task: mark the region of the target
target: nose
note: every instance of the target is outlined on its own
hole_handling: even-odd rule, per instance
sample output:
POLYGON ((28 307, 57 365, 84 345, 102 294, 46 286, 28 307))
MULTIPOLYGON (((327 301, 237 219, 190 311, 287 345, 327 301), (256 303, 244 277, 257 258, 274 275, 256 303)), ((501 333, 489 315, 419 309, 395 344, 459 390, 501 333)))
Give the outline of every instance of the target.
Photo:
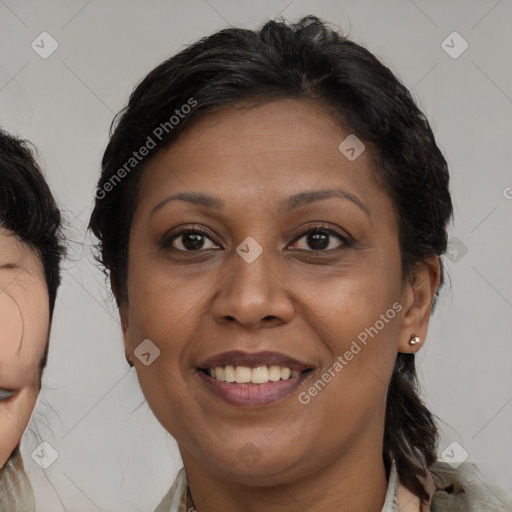
POLYGON ((276 262, 272 262, 267 250, 263 250, 262 254, 255 260, 249 263, 236 253, 226 263, 229 269, 220 282, 218 292, 215 296, 212 308, 212 314, 217 323, 224 324, 232 324, 236 323, 249 329, 267 328, 284 324, 291 321, 295 313, 291 292, 276 262))

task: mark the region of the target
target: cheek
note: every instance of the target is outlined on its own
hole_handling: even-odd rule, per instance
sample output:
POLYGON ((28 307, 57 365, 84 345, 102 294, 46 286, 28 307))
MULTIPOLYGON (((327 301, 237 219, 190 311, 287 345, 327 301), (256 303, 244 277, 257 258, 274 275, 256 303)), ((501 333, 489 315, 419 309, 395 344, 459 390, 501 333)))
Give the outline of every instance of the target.
POLYGON ((136 360, 136 369, 139 383, 149 405, 158 420, 172 433, 181 425, 180 419, 190 413, 187 386, 185 382, 187 369, 180 366, 181 361, 188 360, 189 340, 196 338, 199 323, 208 313, 203 304, 208 277, 194 285, 175 272, 171 275, 152 271, 151 275, 137 267, 132 257, 132 264, 128 274, 128 307, 127 311, 128 325, 125 335, 127 343, 134 352, 142 341, 148 339, 156 345, 160 351, 160 355, 148 367, 136 360))
POLYGON ((0 361, 5 360, 12 359, 19 349, 23 333, 23 323, 20 308, 14 299, 4 290, 0 294, 0 323, 1 327, 0 338, 0 361))
POLYGON ((209 278, 205 276, 202 280, 184 280, 177 270, 170 272, 164 272, 152 271, 151 275, 143 272, 134 265, 129 276, 128 296, 129 308, 128 314, 130 338, 133 349, 143 340, 149 338, 156 344, 170 350, 180 350, 180 341, 192 336, 198 320, 203 312, 204 293, 209 289, 209 278))
MULTIPOLYGON (((146 366, 142 356, 140 360, 142 364, 136 364, 137 374, 141 388, 149 403, 158 417, 158 409, 169 410, 169 394, 177 399, 184 394, 185 388, 183 370, 180 364, 186 357, 187 341, 193 338, 197 323, 194 324, 193 318, 197 318, 197 312, 191 311, 196 302, 191 305, 183 297, 153 289, 144 290, 140 289, 138 294, 133 294, 130 298, 130 304, 128 316, 129 324, 127 332, 128 342, 135 355, 149 353, 149 359, 158 353, 157 358, 146 366)), ((176 400, 172 400, 172 404, 176 405, 176 400)))
POLYGON ((23 345, 32 356, 34 361, 39 364, 41 358, 48 340, 50 324, 49 317, 49 302, 46 288, 38 286, 22 297, 19 302, 22 315, 24 328, 23 339, 23 345))
POLYGON ((306 391, 302 401, 315 409, 315 414, 326 415, 325 422, 335 430, 341 422, 347 422, 346 411, 354 411, 351 421, 369 420, 377 410, 382 411, 389 381, 397 354, 400 331, 400 274, 382 272, 379 267, 375 266, 324 283, 309 287, 307 322, 315 327, 315 333, 323 342, 327 350, 326 364, 317 377, 321 382, 306 391))
POLYGON ((48 298, 45 287, 37 286, 13 288, 12 293, 8 294, 5 290, 0 296, 0 320, 5 323, 6 329, 3 324, 0 336, 0 386, 15 389, 24 387, 30 384, 38 384, 39 372, 38 368, 48 340, 49 324, 49 313, 48 298))
POLYGON ((391 336, 397 332, 399 325, 397 306, 392 306, 400 300, 401 281, 398 273, 386 272, 384 268, 373 265, 354 267, 343 271, 338 275, 331 275, 321 279, 308 278, 299 285, 296 277, 294 287, 301 289, 299 303, 304 302, 307 306, 300 314, 305 317, 310 325, 315 325, 315 330, 320 329, 320 337, 329 342, 329 346, 334 350, 346 350, 348 342, 362 334, 362 339, 366 330, 377 324, 377 329, 382 337, 391 336))

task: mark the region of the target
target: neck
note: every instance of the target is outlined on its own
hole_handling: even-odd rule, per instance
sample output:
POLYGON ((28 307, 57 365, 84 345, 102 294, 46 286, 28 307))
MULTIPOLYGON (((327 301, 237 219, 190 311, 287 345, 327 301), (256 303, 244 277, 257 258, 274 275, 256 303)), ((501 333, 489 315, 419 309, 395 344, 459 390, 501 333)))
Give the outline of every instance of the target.
POLYGON ((271 477, 275 484, 262 487, 230 480, 230 475, 221 475, 205 467, 203 461, 194 461, 187 453, 181 452, 191 495, 188 499, 187 510, 194 509, 198 512, 218 512, 228 510, 232 512, 258 512, 263 508, 268 512, 295 512, 302 509, 311 512, 381 512, 384 503, 387 487, 386 469, 381 455, 383 447, 379 450, 368 450, 362 455, 354 451, 336 459, 329 465, 315 470, 301 478, 286 478, 283 472, 271 477))

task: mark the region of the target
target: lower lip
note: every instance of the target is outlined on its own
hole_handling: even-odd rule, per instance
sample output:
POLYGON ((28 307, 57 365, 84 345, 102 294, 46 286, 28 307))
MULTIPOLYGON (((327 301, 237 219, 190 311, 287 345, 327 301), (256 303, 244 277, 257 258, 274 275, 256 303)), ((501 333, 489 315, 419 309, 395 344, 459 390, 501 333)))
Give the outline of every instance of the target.
POLYGON ((261 384, 243 383, 243 384, 223 382, 213 378, 203 371, 198 370, 197 373, 206 385, 208 389, 220 398, 231 405, 253 407, 269 405, 280 401, 292 394, 313 372, 311 371, 304 371, 298 377, 261 384))

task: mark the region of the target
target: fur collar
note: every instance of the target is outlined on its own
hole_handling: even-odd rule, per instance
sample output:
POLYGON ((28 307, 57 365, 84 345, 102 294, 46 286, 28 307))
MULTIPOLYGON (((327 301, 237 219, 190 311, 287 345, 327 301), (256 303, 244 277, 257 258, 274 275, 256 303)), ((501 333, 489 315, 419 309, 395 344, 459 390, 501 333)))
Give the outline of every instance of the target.
POLYGON ((512 512, 512 500, 504 491, 486 481, 474 463, 465 462, 455 469, 445 462, 438 461, 429 468, 434 481, 436 489, 432 498, 431 507, 431 512, 512 512))

